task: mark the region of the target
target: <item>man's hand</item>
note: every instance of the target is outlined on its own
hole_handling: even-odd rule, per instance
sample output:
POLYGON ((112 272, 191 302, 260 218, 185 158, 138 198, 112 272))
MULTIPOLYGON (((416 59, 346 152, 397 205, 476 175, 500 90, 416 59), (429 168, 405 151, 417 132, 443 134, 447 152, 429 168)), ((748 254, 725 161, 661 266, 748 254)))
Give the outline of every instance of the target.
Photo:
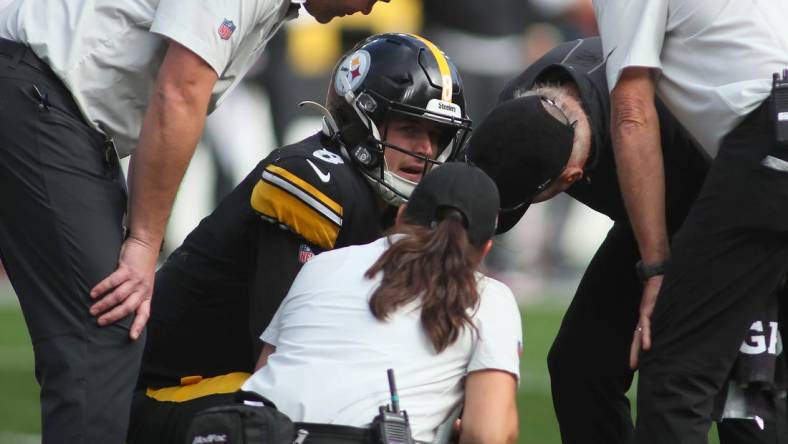
POLYGON ((136 340, 141 333, 149 317, 155 271, 159 250, 158 246, 153 246, 133 237, 129 237, 122 245, 117 269, 93 288, 90 293, 91 298, 99 300, 90 307, 90 313, 95 316, 99 316, 98 323, 103 326, 111 324, 134 312, 136 314, 129 333, 131 339, 136 340))
POLYGON ((641 302, 639 310, 640 313, 637 327, 633 335, 633 339, 630 350, 630 367, 634 370, 638 368, 639 362, 639 355, 641 350, 649 350, 651 347, 651 318, 663 279, 663 275, 658 275, 648 279, 644 284, 641 302))

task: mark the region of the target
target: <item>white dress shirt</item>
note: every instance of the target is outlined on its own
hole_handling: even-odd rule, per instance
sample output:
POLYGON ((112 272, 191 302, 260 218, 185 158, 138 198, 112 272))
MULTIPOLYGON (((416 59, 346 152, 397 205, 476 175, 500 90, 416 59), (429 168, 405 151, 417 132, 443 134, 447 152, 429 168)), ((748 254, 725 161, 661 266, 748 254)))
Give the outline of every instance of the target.
POLYGON ((219 105, 260 55, 267 42, 287 17, 291 4, 289 0, 26 0, 15 2, 0 12, 0 37, 25 43, 50 66, 68 88, 87 121, 97 129, 114 139, 121 157, 128 155, 135 149, 145 110, 167 47, 167 39, 174 40, 199 56, 213 68, 219 77, 210 101, 209 112, 219 105))
POLYGON ((716 156, 721 139, 767 98, 771 90, 772 74, 788 67, 788 0, 593 0, 607 61, 608 84, 611 90, 620 78, 622 70, 628 67, 649 67, 658 70, 657 93, 670 110, 712 157, 716 156))

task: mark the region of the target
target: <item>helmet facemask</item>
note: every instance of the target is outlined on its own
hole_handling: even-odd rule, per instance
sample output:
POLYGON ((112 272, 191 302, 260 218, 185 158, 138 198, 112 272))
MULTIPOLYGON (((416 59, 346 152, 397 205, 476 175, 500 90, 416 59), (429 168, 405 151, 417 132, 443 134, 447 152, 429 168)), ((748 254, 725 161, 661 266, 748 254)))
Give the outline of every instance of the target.
POLYGON ((432 168, 441 164, 455 159, 459 150, 463 145, 470 131, 470 121, 461 117, 459 112, 453 115, 448 112, 415 107, 406 104, 393 102, 369 90, 359 95, 352 105, 366 130, 366 139, 351 148, 351 157, 357 160, 361 167, 362 173, 369 178, 382 199, 391 205, 398 206, 406 202, 417 182, 401 176, 391 169, 386 158, 386 150, 393 150, 416 159, 423 165, 421 173, 422 177, 432 168), (397 119, 421 121, 426 121, 434 125, 438 133, 435 157, 429 157, 405 147, 390 142, 389 131, 391 123, 397 119), (378 116, 377 121, 373 118, 372 112, 378 116))

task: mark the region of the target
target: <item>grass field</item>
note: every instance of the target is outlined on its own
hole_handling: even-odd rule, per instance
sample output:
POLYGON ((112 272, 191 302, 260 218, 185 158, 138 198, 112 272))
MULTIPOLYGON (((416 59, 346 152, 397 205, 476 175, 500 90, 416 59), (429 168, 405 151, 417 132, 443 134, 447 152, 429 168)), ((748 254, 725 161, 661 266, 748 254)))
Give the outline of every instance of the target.
MULTIPOLYGON (((19 308, 14 302, 13 296, 0 294, 0 444, 22 444, 40 442, 38 435, 40 430, 37 386, 33 376, 33 357, 30 343, 19 308)), ((522 309, 525 328, 525 344, 521 366, 522 382, 519 388, 518 399, 521 430, 519 444, 560 444, 558 429, 552 406, 546 362, 547 352, 560 323, 564 307, 554 304, 532 304, 522 309)))

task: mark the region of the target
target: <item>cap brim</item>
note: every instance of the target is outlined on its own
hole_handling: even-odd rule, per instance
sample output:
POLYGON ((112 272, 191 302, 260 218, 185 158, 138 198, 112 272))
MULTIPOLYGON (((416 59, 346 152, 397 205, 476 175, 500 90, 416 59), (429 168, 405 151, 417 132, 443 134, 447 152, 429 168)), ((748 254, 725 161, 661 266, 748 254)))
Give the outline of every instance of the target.
POLYGON ((515 209, 503 211, 499 211, 496 232, 496 234, 502 234, 508 231, 516 225, 520 220, 529 207, 531 203, 525 203, 515 209))

